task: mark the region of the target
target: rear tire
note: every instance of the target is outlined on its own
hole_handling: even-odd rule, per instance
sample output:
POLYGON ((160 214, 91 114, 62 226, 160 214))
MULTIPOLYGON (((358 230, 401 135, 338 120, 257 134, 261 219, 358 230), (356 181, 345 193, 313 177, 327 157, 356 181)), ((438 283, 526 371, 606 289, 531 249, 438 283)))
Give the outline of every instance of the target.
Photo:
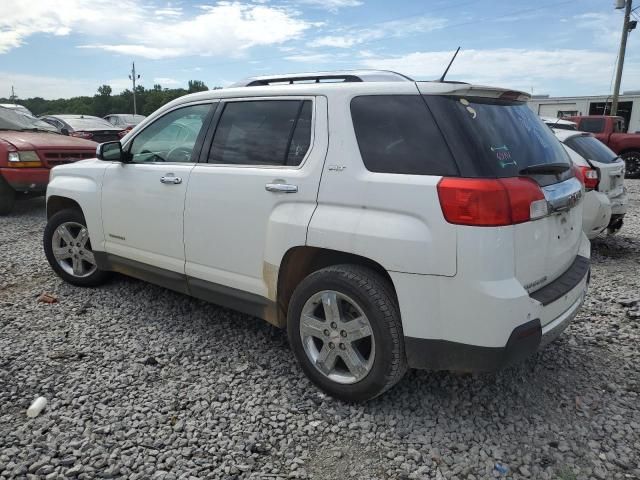
POLYGON ((16 197, 15 192, 11 187, 4 179, 0 174, 0 215, 6 215, 10 213, 14 208, 15 202, 16 197))
POLYGON ((65 281, 76 286, 89 287, 101 285, 108 279, 109 272, 98 269, 94 256, 84 217, 80 211, 73 209, 66 209, 55 214, 48 221, 44 231, 43 244, 46 257, 54 272, 65 281))
POLYGON ((625 162, 625 178, 640 178, 640 151, 629 151, 631 152, 626 152, 621 155, 625 162))
POLYGON ((389 282, 373 270, 355 265, 338 265, 319 270, 306 277, 295 290, 291 299, 288 312, 288 335, 290 344, 301 367, 310 380, 329 395, 348 402, 359 402, 371 399, 383 393, 397 383, 407 370, 403 333, 399 310, 389 282))

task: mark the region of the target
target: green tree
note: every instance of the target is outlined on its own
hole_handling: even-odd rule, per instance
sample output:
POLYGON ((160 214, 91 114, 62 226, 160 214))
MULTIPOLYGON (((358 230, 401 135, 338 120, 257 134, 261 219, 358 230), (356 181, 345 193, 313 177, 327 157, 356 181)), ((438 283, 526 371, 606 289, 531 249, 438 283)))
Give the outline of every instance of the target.
POLYGON ((188 83, 188 93, 192 93, 197 92, 204 91, 208 90, 208 88, 204 82, 199 80, 189 80, 188 83))
POLYGON ((97 91, 100 96, 107 96, 105 97, 111 96, 112 92, 112 90, 111 86, 105 84, 105 85, 100 86, 97 91))

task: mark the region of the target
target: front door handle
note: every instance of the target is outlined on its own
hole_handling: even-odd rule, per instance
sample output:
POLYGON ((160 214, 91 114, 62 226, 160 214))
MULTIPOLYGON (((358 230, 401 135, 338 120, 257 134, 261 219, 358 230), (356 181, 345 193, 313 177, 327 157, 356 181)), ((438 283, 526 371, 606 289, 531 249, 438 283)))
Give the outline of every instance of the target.
POLYGON ((177 185, 182 183, 182 179, 181 177, 177 177, 173 175, 167 175, 160 178, 160 182, 164 184, 177 185))
POLYGON ((298 193, 298 188, 296 185, 280 183, 269 183, 265 185, 265 189, 270 192, 281 193, 298 193))

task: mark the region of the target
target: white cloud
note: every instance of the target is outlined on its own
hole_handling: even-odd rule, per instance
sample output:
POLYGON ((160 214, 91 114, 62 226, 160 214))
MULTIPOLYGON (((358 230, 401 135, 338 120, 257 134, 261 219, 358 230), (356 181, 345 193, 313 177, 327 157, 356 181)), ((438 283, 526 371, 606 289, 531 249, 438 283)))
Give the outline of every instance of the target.
POLYGON ((611 11, 605 12, 589 12, 574 16, 571 21, 575 28, 582 29, 584 32, 589 34, 589 38, 592 38, 595 44, 605 47, 614 49, 619 45, 622 27, 622 13, 612 9, 611 11))
POLYGON ((350 48, 356 45, 365 44, 370 42, 387 38, 395 38, 408 36, 413 34, 426 33, 446 27, 447 19, 441 18, 428 17, 424 16, 407 20, 400 20, 384 22, 380 23, 368 28, 339 30, 332 34, 320 37, 310 42, 310 47, 350 48))
POLYGON ((181 83, 180 81, 172 78, 166 77, 156 77, 153 79, 153 83, 162 85, 163 87, 180 85, 181 83))
POLYGON ((364 3, 360 0, 298 0, 297 3, 311 6, 324 9, 335 12, 341 8, 350 7, 356 7, 361 5, 364 3))
POLYGON ((5 1, 0 2, 0 53, 5 53, 11 49, 21 46, 30 35, 41 33, 59 36, 68 35, 73 32, 96 35, 106 35, 121 31, 130 31, 136 24, 144 19, 143 12, 133 0, 119 0, 118 7, 114 8, 113 3, 107 0, 66 0, 62 2, 54 2, 47 0, 5 1))
POLYGON ((297 37, 312 25, 299 18, 295 12, 284 8, 250 3, 220 1, 211 6, 204 6, 194 15, 187 17, 180 8, 168 6, 161 7, 132 0, 119 0, 117 8, 109 0, 66 0, 62 2, 53 2, 49 0, 30 0, 22 2, 9 2, 5 0, 0 3, 0 54, 23 44, 30 35, 41 33, 56 35, 79 33, 99 40, 83 46, 129 55, 141 56, 153 59, 197 55, 241 55, 243 51, 254 46, 279 44, 297 37), (114 38, 118 39, 118 43, 111 43, 114 38))
POLYGON ((312 63, 319 64, 328 63, 334 61, 336 56, 331 54, 325 53, 316 53, 306 54, 302 53, 285 57, 285 60, 293 62, 306 63, 312 63))
MULTIPOLYGON (((609 89, 613 59, 610 53, 596 51, 573 49, 543 50, 512 49, 507 48, 491 50, 462 50, 448 73, 448 79, 456 79, 478 84, 486 84, 518 89, 530 92, 533 87, 535 93, 567 94, 605 94, 609 89)), ((436 79, 441 75, 451 58, 453 52, 416 52, 405 55, 393 57, 366 57, 361 59, 361 64, 366 67, 394 70, 421 79, 436 79)), ((640 80, 640 64, 631 61, 625 64, 624 83, 628 85, 637 84, 640 80)))

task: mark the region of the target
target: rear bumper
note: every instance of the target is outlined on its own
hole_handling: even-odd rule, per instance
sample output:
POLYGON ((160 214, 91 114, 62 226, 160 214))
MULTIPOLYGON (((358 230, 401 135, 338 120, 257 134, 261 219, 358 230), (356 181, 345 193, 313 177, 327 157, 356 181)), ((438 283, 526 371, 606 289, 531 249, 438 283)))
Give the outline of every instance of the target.
POLYGON ((49 179, 50 169, 46 168, 0 168, 0 177, 1 175, 13 189, 19 192, 45 192, 49 179))
MULTIPOLYGON (((533 320, 525 321, 513 328, 504 346, 486 346, 436 339, 405 337, 405 350, 409 367, 420 369, 464 371, 494 371, 511 364, 516 363, 530 356, 538 350, 554 340, 560 335, 577 314, 584 301, 588 286, 590 274, 590 263, 588 257, 578 256, 569 269, 556 280, 530 295, 531 299, 540 305, 539 316, 533 320)), ((469 318, 466 325, 472 330, 477 323, 490 319, 478 318, 469 318)), ((522 318, 526 319, 529 314, 522 312, 522 318)), ((507 301, 504 308, 510 308, 507 301)))
POLYGON ((626 214, 628 206, 628 199, 626 191, 626 187, 624 191, 621 195, 619 195, 610 199, 611 205, 612 215, 622 215, 626 214))
POLYGON ((583 230, 589 239, 594 238, 607 228, 612 214, 612 206, 609 197, 604 193, 596 191, 590 191, 585 194, 583 212, 583 230))

